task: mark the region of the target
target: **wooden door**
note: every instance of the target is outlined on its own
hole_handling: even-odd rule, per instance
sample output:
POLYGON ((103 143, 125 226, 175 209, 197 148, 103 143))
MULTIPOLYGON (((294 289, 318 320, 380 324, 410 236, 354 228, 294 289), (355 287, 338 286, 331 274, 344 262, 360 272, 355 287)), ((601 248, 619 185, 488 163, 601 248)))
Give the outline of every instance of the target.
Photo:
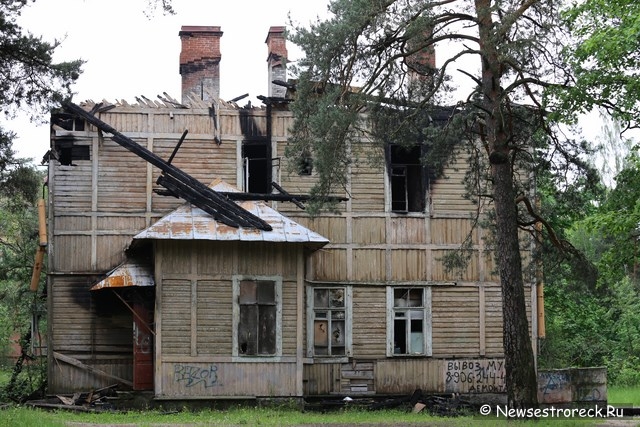
POLYGON ((133 320, 133 385, 134 390, 152 390, 154 383, 154 336, 151 330, 153 318, 153 312, 142 303, 137 302, 133 304, 134 313, 133 320))

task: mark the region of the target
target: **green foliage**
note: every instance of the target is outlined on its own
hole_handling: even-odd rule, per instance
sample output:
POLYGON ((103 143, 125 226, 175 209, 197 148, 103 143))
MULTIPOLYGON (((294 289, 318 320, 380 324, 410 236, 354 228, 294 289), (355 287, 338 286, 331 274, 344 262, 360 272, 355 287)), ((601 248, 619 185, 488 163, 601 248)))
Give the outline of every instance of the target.
MULTIPOLYGON (((38 216, 35 202, 41 190, 44 174, 22 161, 0 173, 0 348, 3 352, 0 357, 4 358, 16 337, 30 337, 30 326, 33 318, 42 319, 45 311, 45 303, 43 294, 30 292, 29 288, 38 240, 38 216)), ((26 364, 20 366, 25 369, 18 369, 8 385, 1 392, 2 396, 16 400, 20 400, 22 396, 27 396, 42 386, 45 370, 41 364, 43 360, 35 362, 29 359, 31 355, 27 353, 26 364)), ((29 343, 24 341, 26 351, 30 348, 29 343)), ((43 337, 32 337, 38 342, 43 337)), ((40 330, 44 330, 44 325, 40 325, 40 330)), ((42 284, 39 289, 45 289, 42 284)))
POLYGON ((10 115, 18 109, 23 108, 28 108, 37 112, 46 112, 58 103, 71 95, 71 85, 78 77, 81 71, 82 61, 78 60, 74 61, 57 63, 53 61, 53 54, 60 42, 50 43, 23 30, 16 22, 22 8, 26 6, 31 0, 1 0, 0 5, 0 60, 0 106, 6 115, 10 115))
POLYGON ((640 81, 637 76, 640 65, 640 3, 634 0, 585 0, 574 4, 564 15, 576 42, 565 47, 565 55, 573 66, 573 81, 567 91, 561 94, 564 109, 570 113, 587 112, 596 107, 602 107, 615 117, 633 125, 637 124, 640 116, 640 81))

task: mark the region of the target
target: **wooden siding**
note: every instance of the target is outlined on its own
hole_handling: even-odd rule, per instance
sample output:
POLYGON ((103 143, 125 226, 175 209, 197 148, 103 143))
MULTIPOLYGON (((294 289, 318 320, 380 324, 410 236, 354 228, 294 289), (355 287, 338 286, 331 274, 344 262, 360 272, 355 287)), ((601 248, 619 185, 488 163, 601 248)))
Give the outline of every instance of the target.
POLYGON ((474 357, 480 354, 479 305, 478 288, 474 286, 444 286, 442 287, 434 287, 432 291, 432 315, 433 357, 474 357))
POLYGON ((52 380, 49 385, 49 392, 84 391, 92 388, 97 384, 104 386, 114 384, 114 379, 104 377, 61 361, 54 360, 52 354, 56 352, 80 361, 84 364, 121 378, 130 380, 132 376, 132 369, 131 365, 133 341, 132 315, 121 302, 113 294, 111 290, 105 290, 92 293, 87 290, 98 277, 77 275, 75 276, 57 276, 49 278, 49 292, 55 291, 56 298, 49 301, 49 365, 49 376, 52 380))
POLYGON ((386 329, 387 325, 386 308, 386 289, 382 286, 354 286, 353 295, 353 326, 352 330, 353 338, 353 354, 355 358, 378 358, 386 354, 386 329))
MULTIPOLYGON (((281 376, 282 393, 297 393, 292 381, 302 381, 305 394, 326 394, 352 391, 408 394, 419 384, 425 390, 469 390, 469 386, 446 385, 447 356, 471 360, 503 356, 501 295, 492 255, 484 251, 483 230, 471 230, 477 206, 465 199, 462 181, 467 164, 464 155, 445 170, 444 176, 430 182, 426 213, 391 213, 385 201, 386 178, 382 160, 370 162, 363 144, 357 147, 359 160, 352 165, 346 189, 351 200, 339 204, 340 213, 324 213, 313 218, 289 202, 271 204, 292 219, 330 239, 331 244, 309 256, 304 278, 312 282, 353 286, 353 360, 360 365, 306 361, 301 374, 301 361, 291 363, 306 340, 299 305, 297 262, 301 248, 285 245, 163 241, 158 247, 162 254, 161 275, 157 276, 161 314, 158 346, 162 368, 156 374, 167 396, 253 395, 274 393, 274 377, 281 376), (232 362, 232 278, 234 274, 283 275, 282 337, 283 360, 275 363, 232 362), (386 288, 388 284, 432 286, 432 358, 387 358, 386 288), (473 246, 469 265, 461 271, 447 271, 442 264, 442 257, 458 248, 471 232, 473 246), (177 365, 194 366, 194 372, 220 372, 220 382, 209 387, 195 376, 186 381, 175 370, 177 365)), ((178 198, 156 195, 159 171, 87 125, 87 130, 64 133, 74 137, 74 144, 90 147, 91 160, 74 160, 74 167, 50 162, 49 264, 51 348, 123 378, 131 378, 130 313, 98 314, 95 297, 87 290, 96 279, 125 259, 124 251, 133 236, 184 202, 178 198)), ((190 131, 172 163, 206 184, 219 178, 239 187, 242 142, 266 137, 266 110, 241 111, 223 108, 217 110, 217 129, 208 109, 191 110, 120 106, 99 117, 167 160, 185 129, 190 131), (219 136, 221 144, 214 143, 214 136, 219 136)), ((274 111, 272 119, 272 146, 274 179, 291 193, 308 193, 317 176, 301 176, 289 169, 284 154, 291 117, 290 112, 274 111)), ((59 370, 50 364, 51 390, 61 392, 113 383, 64 364, 59 370)), ((530 320, 531 294, 527 286, 527 314, 530 320)), ((523 241, 523 254, 531 248, 523 241)))
POLYGON ((174 397, 184 398, 225 396, 240 397, 296 396, 296 363, 238 363, 216 362, 176 361, 167 361, 162 364, 160 378, 162 391, 158 396, 167 398, 174 397))

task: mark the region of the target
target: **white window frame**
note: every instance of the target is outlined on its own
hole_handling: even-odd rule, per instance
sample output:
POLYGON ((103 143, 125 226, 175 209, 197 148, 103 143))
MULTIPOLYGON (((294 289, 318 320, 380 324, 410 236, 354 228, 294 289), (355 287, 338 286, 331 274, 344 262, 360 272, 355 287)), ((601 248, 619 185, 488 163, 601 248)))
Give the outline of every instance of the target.
POLYGON ((336 285, 328 284, 322 285, 307 286, 306 291, 307 323, 307 357, 317 359, 326 359, 335 362, 346 362, 352 355, 352 325, 353 321, 352 310, 352 286, 335 284, 336 285), (317 289, 344 289, 345 293, 344 297, 345 325, 345 355, 314 355, 314 334, 315 330, 314 323, 315 319, 314 292, 317 289))
POLYGON ((387 357, 405 357, 428 356, 432 356, 432 290, 431 286, 423 286, 399 285, 397 286, 387 286, 386 292, 387 300, 387 357), (413 307, 396 307, 394 301, 394 291, 397 289, 421 289, 423 298, 421 310, 424 310, 422 327, 423 335, 423 347, 421 353, 406 353, 398 354, 394 352, 394 340, 395 328, 394 323, 396 311, 402 311, 417 310, 413 307))
POLYGON ((237 275, 234 275, 232 279, 233 309, 232 314, 233 318, 232 345, 232 349, 234 361, 271 360, 282 357, 282 276, 237 275), (239 351, 238 333, 239 329, 240 313, 240 306, 239 302, 240 292, 240 281, 270 281, 275 282, 276 316, 276 353, 272 355, 242 355, 239 351))

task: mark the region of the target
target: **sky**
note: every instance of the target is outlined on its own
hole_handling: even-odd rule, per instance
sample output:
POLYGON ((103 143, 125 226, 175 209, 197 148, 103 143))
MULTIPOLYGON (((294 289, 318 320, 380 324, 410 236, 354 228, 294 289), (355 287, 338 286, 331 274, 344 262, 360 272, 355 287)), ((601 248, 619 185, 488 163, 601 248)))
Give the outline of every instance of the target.
MULTIPOLYGON (((222 31, 220 72, 221 98, 227 100, 249 93, 252 104, 261 105, 255 96, 267 94, 267 50, 265 39, 271 26, 289 25, 289 15, 294 23, 305 26, 319 17, 326 17, 328 0, 248 0, 236 1, 210 0, 206 1, 184 0, 172 0, 176 15, 166 17, 159 11, 149 18, 145 14, 149 9, 147 0, 37 0, 23 10, 20 23, 24 29, 49 41, 62 40, 61 46, 56 50, 55 61, 82 59, 86 61, 82 73, 74 87, 74 102, 124 100, 134 104, 136 96, 144 95, 152 100, 164 92, 179 100, 181 79, 179 72, 180 39, 178 34, 182 25, 220 26, 222 31)), ((49 126, 30 123, 25 114, 9 122, 0 122, 5 129, 14 131, 18 137, 14 142, 14 149, 20 157, 33 158, 38 165, 49 146, 49 126)), ((301 57, 301 51, 295 46, 288 42, 289 59, 294 61, 301 57)))
MULTIPOLYGON (((74 86, 74 103, 87 100, 115 102, 120 99, 134 104, 136 96, 143 95, 151 99, 157 99, 157 95, 166 92, 175 99, 180 99, 181 77, 179 73, 180 40, 178 34, 182 25, 220 26, 223 33, 221 41, 221 55, 220 98, 228 100, 249 92, 251 102, 255 105, 262 104, 255 96, 267 94, 267 49, 265 41, 270 26, 288 25, 291 19, 296 25, 307 26, 318 18, 326 18, 329 0, 206 0, 172 0, 176 15, 165 16, 159 11, 148 18, 148 0, 37 0, 23 10, 20 22, 24 29, 49 41, 63 40, 53 59, 60 61, 85 59, 84 71, 74 86)), ((14 149, 20 157, 33 158, 38 165, 49 147, 49 124, 34 124, 24 114, 9 122, 0 117, 0 125, 15 132, 18 137, 14 142, 14 149)), ((600 122, 597 117, 585 121, 592 138, 601 133, 600 122)), ((289 61, 295 61, 301 57, 301 51, 289 41, 288 45, 289 61)), ((438 64, 447 54, 447 46, 437 49, 438 64)))

